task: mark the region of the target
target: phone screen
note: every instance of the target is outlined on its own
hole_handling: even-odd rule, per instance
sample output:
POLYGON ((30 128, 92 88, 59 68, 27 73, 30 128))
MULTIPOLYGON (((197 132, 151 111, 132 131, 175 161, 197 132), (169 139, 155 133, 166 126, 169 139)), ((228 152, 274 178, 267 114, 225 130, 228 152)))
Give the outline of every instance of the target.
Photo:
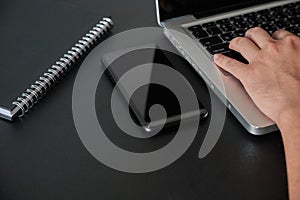
POLYGON ((147 64, 147 68, 144 72, 148 74, 146 78, 148 83, 138 87, 130 97, 128 96, 129 92, 121 85, 119 85, 119 89, 125 98, 128 99, 130 107, 139 123, 141 125, 149 130, 164 125, 170 125, 182 120, 191 119, 196 116, 203 118, 207 116, 207 111, 197 97, 198 105, 198 109, 192 108, 182 112, 180 104, 176 96, 171 89, 160 84, 156 84, 153 80, 164 79, 171 79, 172 73, 169 74, 163 73, 157 68, 161 65, 172 68, 181 74, 183 80, 177 80, 175 86, 176 84, 177 89, 182 90, 186 89, 183 83, 181 86, 181 82, 188 81, 188 77, 191 71, 189 64, 180 56, 174 53, 156 48, 143 48, 145 49, 134 50, 118 56, 119 52, 113 52, 114 56, 109 55, 105 55, 102 59, 104 63, 112 63, 107 68, 106 72, 114 83, 118 82, 122 76, 134 68, 143 65, 147 64), (156 104, 162 105, 166 112, 166 121, 159 115, 155 115, 150 118, 149 111, 151 107, 156 104), (112 61, 112 57, 117 57, 117 58, 112 61))

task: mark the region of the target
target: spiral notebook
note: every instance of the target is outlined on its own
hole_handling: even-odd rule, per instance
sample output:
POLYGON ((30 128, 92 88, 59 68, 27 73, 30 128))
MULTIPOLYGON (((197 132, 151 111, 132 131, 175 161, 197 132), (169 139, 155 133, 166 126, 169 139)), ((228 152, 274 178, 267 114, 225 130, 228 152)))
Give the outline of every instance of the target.
MULTIPOLYGON (((52 65, 45 70, 37 80, 33 81, 31 85, 29 85, 27 89, 20 93, 20 97, 15 97, 15 100, 11 102, 9 106, 4 105, 5 103, 0 102, 0 118, 5 119, 11 121, 18 117, 21 117, 31 109, 49 90, 51 88, 71 70, 86 54, 90 50, 109 33, 113 26, 113 21, 108 17, 104 17, 94 26, 71 48, 60 58, 52 65)), ((10 69, 0 69, 3 70, 7 70, 0 74, 1 76, 5 76, 7 71, 7 74, 13 74, 17 72, 12 72, 8 73, 10 69)), ((6 99, 5 94, 2 93, 1 96, 5 98, 0 99, 6 99)))

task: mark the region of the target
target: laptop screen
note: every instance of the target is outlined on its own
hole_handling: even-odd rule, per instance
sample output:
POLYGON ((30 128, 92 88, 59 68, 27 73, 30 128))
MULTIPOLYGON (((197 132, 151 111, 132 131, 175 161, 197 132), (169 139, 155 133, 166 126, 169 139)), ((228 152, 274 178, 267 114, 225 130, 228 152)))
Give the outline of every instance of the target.
POLYGON ((160 20, 163 21, 168 19, 185 15, 190 14, 194 14, 198 18, 212 15, 233 10, 247 7, 265 3, 275 1, 273 0, 158 0, 160 16, 160 20))

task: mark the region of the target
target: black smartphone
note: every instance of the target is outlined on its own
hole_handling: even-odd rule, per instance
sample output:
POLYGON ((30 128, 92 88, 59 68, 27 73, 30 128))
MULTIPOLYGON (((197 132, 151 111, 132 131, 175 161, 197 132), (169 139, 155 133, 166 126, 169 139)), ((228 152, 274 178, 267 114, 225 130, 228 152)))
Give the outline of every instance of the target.
MULTIPOLYGON (((198 105, 198 109, 192 108, 182 112, 177 98, 171 90, 159 84, 153 84, 151 80, 155 80, 157 77, 162 75, 155 64, 161 64, 171 68, 182 74, 184 78, 188 80, 188 76, 184 71, 185 68, 190 68, 189 63, 180 56, 174 53, 157 48, 157 46, 147 45, 147 47, 133 49, 129 49, 121 51, 108 53, 102 57, 102 61, 106 68, 106 72, 114 84, 115 82, 116 84, 121 77, 135 67, 145 64, 148 64, 147 71, 151 70, 148 80, 150 84, 143 85, 136 90, 131 96, 127 96, 130 92, 120 85, 118 87, 123 96, 128 100, 130 109, 134 115, 134 117, 137 121, 138 125, 142 126, 147 132, 166 126, 170 126, 178 124, 179 121, 192 120, 196 116, 202 119, 208 117, 208 111, 197 97, 198 105), (166 111, 166 118, 162 119, 162 115, 156 115, 149 117, 149 109, 156 104, 160 104, 166 111)), ((169 74, 162 78, 168 79, 173 75, 169 74)))

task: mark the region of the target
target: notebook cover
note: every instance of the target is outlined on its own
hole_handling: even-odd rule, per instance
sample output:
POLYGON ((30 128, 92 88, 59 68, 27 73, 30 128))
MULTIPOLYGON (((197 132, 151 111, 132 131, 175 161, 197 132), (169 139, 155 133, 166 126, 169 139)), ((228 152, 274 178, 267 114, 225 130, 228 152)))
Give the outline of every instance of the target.
POLYGON ((36 1, 33 8, 32 4, 27 5, 26 1, 10 1, 6 0, 0 2, 0 45, 0 58, 1 62, 0 67, 0 107, 13 108, 11 103, 37 79, 59 58, 91 28, 99 19, 99 14, 91 13, 83 8, 75 6, 62 2, 54 1, 50 2, 36 1), (84 20, 81 16, 85 16, 84 20), (87 25, 86 21, 90 21, 87 25))

